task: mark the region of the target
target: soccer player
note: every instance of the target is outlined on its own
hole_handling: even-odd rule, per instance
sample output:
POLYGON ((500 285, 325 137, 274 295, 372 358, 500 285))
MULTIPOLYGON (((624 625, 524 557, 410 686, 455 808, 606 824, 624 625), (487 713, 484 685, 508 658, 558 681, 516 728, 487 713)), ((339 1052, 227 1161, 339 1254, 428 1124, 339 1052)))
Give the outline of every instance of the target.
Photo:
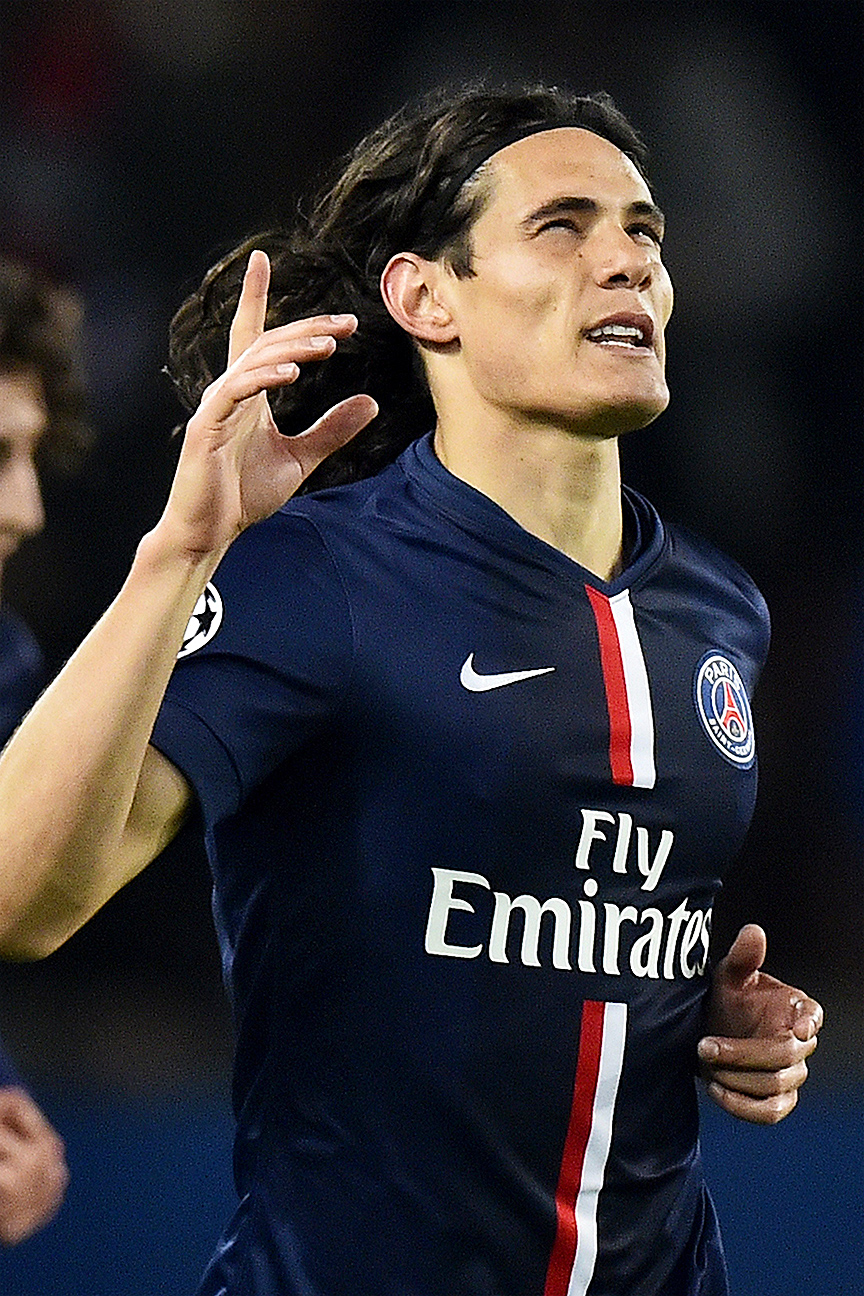
MULTIPOLYGON (((78 321, 75 301, 24 264, 0 258, 0 582, 7 561, 24 540, 40 530, 44 521, 39 474, 44 461, 68 464, 84 447, 88 436, 83 418, 85 397, 78 366, 78 321)), ((26 1239, 52 1219, 61 1205, 68 1182, 64 1145, 24 1086, 11 1061, 0 1052, 0 1243, 8 1246, 26 1239)), ((42 655, 30 630, 4 602, 0 606, 0 741, 4 744, 44 684, 42 655)))
POLYGON ((642 144, 608 99, 536 91, 469 91, 401 113, 361 143, 334 186, 298 228, 243 247, 214 269, 175 320, 171 367, 194 412, 163 518, 142 541, 123 591, 13 738, 0 763, 0 929, 6 954, 36 956, 55 948, 167 843, 196 798, 204 816, 224 970, 237 1020, 235 1169, 240 1201, 200 1287, 205 1296, 722 1296, 727 1287, 718 1232, 699 1161, 695 1083, 697 1051, 713 1097, 740 1117, 771 1124, 792 1110, 822 1018, 818 1004, 762 973, 764 933, 748 926, 709 977, 712 898, 750 820, 756 781, 750 696, 767 648, 767 616, 758 591, 733 562, 671 527, 618 479, 617 437, 652 421, 667 404, 664 333, 673 297, 660 252, 664 221, 645 179, 642 144))

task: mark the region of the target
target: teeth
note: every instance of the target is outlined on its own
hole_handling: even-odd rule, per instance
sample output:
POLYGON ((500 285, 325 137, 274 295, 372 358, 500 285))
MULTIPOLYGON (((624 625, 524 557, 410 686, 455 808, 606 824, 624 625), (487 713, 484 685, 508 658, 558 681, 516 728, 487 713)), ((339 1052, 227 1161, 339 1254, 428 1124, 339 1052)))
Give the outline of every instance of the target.
POLYGON ((588 332, 587 337, 592 338, 624 338, 631 339, 644 345, 644 333, 640 328, 619 324, 605 324, 588 332))

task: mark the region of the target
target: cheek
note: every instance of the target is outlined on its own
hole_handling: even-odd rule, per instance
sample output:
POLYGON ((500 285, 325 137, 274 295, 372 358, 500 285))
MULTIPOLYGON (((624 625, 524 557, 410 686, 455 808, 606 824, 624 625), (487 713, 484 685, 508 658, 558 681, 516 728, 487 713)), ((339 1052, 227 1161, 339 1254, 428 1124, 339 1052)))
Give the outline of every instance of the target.
POLYGON ((531 373, 536 367, 525 347, 507 344, 512 335, 501 329, 489 338, 487 345, 478 347, 468 359, 468 365, 472 386, 482 396, 490 399, 511 398, 524 391, 531 373))
POLYGON ((535 281, 526 280, 523 284, 513 280, 499 299, 498 309, 490 313, 484 325, 486 336, 486 356, 502 374, 520 382, 534 386, 563 362, 572 363, 573 349, 566 324, 567 312, 558 286, 539 287, 535 281))
POLYGON ((463 317, 461 332, 465 362, 477 382, 484 386, 488 383, 501 384, 523 383, 536 365, 537 355, 542 352, 542 322, 550 313, 546 294, 537 293, 536 287, 512 278, 490 288, 476 304, 468 317, 463 317))

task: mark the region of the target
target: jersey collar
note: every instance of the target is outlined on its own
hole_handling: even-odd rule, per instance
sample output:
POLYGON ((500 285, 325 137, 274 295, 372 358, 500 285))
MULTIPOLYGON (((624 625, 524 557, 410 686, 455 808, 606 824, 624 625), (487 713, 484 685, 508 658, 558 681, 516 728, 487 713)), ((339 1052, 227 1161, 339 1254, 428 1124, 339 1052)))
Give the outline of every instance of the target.
POLYGON ((400 457, 399 463, 410 482, 432 501, 437 511, 492 548, 505 551, 507 555, 580 581, 608 592, 632 587, 644 579, 648 571, 664 552, 667 542, 665 527, 654 507, 641 495, 625 486, 622 491, 627 558, 623 571, 610 582, 605 582, 556 548, 527 531, 493 500, 449 471, 436 456, 431 432, 407 448, 400 457))

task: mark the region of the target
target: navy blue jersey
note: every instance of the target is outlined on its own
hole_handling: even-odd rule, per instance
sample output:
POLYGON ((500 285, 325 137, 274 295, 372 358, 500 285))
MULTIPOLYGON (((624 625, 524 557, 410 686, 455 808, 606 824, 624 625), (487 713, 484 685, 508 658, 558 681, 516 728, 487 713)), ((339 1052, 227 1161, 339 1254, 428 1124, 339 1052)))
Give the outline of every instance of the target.
POLYGON ((21 1086, 22 1082, 14 1066, 8 1056, 2 1050, 0 1046, 0 1088, 5 1088, 15 1086, 21 1086))
POLYGON ((0 607, 0 747, 4 746, 24 715, 34 703, 44 683, 44 664, 41 651, 27 625, 12 610, 0 607))
MULTIPOLYGON (((41 651, 28 627, 15 613, 5 607, 0 609, 0 747, 4 746, 26 712, 33 705, 44 682, 44 666, 41 651)), ((0 1088, 22 1084, 20 1077, 9 1059, 0 1049, 0 1088)))
POLYGON ((662 523, 648 503, 629 491, 625 497, 631 557, 624 573, 608 585, 525 530, 491 501, 442 468, 427 437, 373 480, 296 500, 236 541, 196 609, 154 733, 154 744, 187 774, 202 804, 214 882, 214 914, 237 1025, 235 1174, 241 1202, 200 1289, 209 1296, 723 1296, 726 1283, 717 1228, 700 1167, 694 1073, 714 895, 751 819, 757 777, 749 698, 767 649, 767 615, 760 594, 734 563, 662 523))

